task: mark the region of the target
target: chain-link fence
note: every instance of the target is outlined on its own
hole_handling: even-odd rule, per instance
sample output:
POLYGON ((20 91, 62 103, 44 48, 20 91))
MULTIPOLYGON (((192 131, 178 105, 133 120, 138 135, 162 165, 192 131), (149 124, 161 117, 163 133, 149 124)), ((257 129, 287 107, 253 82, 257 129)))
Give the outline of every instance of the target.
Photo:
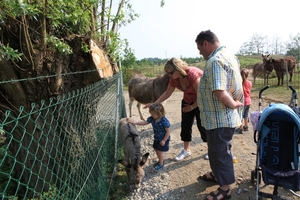
POLYGON ((123 93, 122 74, 118 73, 112 78, 100 81, 94 84, 76 91, 36 104, 32 104, 30 112, 20 107, 20 112, 16 115, 9 111, 5 113, 5 118, 0 120, 0 199, 85 199, 107 199, 108 197, 118 158, 121 153, 121 145, 117 136, 119 119, 126 115, 123 93))

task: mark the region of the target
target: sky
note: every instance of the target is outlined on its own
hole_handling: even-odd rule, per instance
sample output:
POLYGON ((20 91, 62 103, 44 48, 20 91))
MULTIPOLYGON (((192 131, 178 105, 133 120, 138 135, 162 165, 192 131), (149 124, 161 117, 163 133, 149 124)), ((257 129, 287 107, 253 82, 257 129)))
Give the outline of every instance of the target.
POLYGON ((291 36, 296 36, 300 31, 300 26, 298 26, 299 10, 295 0, 253 0, 249 1, 237 0, 165 0, 165 6, 160 8, 160 0, 130 0, 133 10, 141 16, 134 21, 119 29, 120 34, 122 39, 127 39, 137 59, 150 58, 157 57, 161 59, 175 57, 200 57, 199 52, 197 49, 195 41, 196 37, 201 31, 209 29, 217 35, 221 44, 227 47, 227 49, 233 53, 237 53, 244 42, 248 42, 254 34, 266 35, 270 39, 278 37, 287 42, 291 36))

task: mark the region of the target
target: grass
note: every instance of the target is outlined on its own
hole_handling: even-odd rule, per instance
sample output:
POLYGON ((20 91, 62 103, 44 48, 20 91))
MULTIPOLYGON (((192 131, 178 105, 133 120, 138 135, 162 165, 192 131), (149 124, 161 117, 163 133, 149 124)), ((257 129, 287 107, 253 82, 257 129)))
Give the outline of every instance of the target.
POLYGON ((130 195, 129 194, 129 191, 127 191, 126 186, 126 180, 127 176, 126 174, 125 167, 123 166, 119 167, 118 166, 118 170, 115 179, 114 177, 113 185, 111 190, 111 194, 109 198, 109 200, 126 200, 126 196, 130 195))
MULTIPOLYGON (((268 100, 269 102, 278 103, 282 103, 287 104, 290 102, 292 95, 292 91, 285 86, 269 86, 271 87, 262 92, 262 99, 268 100)), ((259 97, 259 91, 266 86, 260 85, 256 86, 254 85, 251 91, 251 96, 254 97, 259 97)))
POLYGON ((249 66, 253 66, 256 63, 262 62, 262 58, 261 55, 257 55, 253 56, 238 56, 239 62, 240 60, 241 68, 249 68, 249 66))
MULTIPOLYGON (((266 90, 262 93, 263 98, 268 98, 271 102, 271 100, 276 103, 282 102, 283 103, 287 104, 289 103, 292 96, 292 92, 288 87, 287 81, 287 77, 286 76, 284 77, 283 86, 278 86, 277 83, 277 77, 275 71, 274 73, 274 70, 270 76, 268 83, 269 81, 270 88, 266 90)), ((259 92, 265 85, 264 86, 264 81, 262 76, 256 79, 256 84, 254 85, 251 75, 250 80, 251 80, 253 85, 251 93, 252 93, 252 96, 257 97, 259 96, 259 92)), ((296 91, 299 90, 300 86, 300 74, 298 69, 296 68, 294 73, 293 75, 293 79, 291 83, 289 83, 296 91)))

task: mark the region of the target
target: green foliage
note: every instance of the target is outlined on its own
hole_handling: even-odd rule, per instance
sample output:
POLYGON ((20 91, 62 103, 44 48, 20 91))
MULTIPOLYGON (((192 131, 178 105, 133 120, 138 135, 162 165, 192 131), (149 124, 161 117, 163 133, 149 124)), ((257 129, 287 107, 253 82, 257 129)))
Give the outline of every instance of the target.
POLYGON ((239 50, 238 54, 243 55, 249 55, 265 53, 279 54, 283 54, 292 55, 298 60, 300 56, 297 52, 300 48, 299 43, 300 34, 298 32, 298 35, 294 36, 290 36, 290 39, 286 42, 282 42, 281 38, 277 36, 273 38, 273 41, 271 45, 267 45, 269 44, 268 37, 264 35, 255 33, 252 36, 249 40, 243 43, 239 50))
POLYGON ((188 58, 186 57, 180 58, 183 60, 187 63, 190 64, 195 63, 199 63, 205 60, 204 59, 201 55, 201 57, 192 57, 188 58))
POLYGON ((120 16, 115 16, 118 18, 113 18, 113 21, 118 20, 120 25, 120 27, 125 26, 130 23, 137 19, 140 15, 136 13, 133 9, 132 5, 131 5, 128 0, 128 2, 126 2, 126 6, 123 12, 123 9, 120 16))
POLYGON ((47 42, 49 46, 54 48, 56 50, 61 53, 70 54, 72 53, 72 48, 71 50, 70 46, 65 43, 61 41, 56 37, 54 36, 49 36, 51 37, 47 38, 47 42))
POLYGON ((89 9, 96 6, 97 1, 82 1, 77 0, 67 1, 57 0, 48 1, 47 10, 47 17, 51 19, 52 25, 57 36, 58 37, 62 37, 68 35, 72 33, 81 34, 85 34, 90 30, 91 24, 91 14, 89 9))
POLYGON ((88 53, 89 52, 89 48, 88 44, 84 43, 81 43, 81 48, 83 52, 88 53))
POLYGON ((137 60, 137 65, 141 67, 143 67, 148 66, 146 67, 153 66, 158 66, 163 64, 166 63, 167 59, 151 58, 145 58, 143 59, 142 59, 138 61, 137 60))
POLYGON ((38 8, 38 4, 29 4, 25 1, 19 0, 21 1, 2 0, 1 5, 2 12, 1 13, 3 17, 6 15, 8 15, 12 17, 16 17, 21 15, 24 14, 24 15, 37 16, 40 12, 38 8))
MULTIPOLYGON (((62 0, 50 0, 45 4, 41 1, 30 2, 22 0, 15 1, 7 0, 3 0, 1 4, 0 21, 6 23, 7 15, 24 23, 21 19, 21 16, 25 16, 28 20, 25 22, 28 29, 38 34, 42 35, 45 33, 40 33, 41 29, 36 30, 36 28, 31 26, 32 24, 41 23, 41 16, 45 14, 47 21, 47 41, 48 47, 52 48, 62 53, 71 54, 72 52, 71 48, 60 38, 64 38, 72 34, 85 35, 89 32, 91 32, 91 27, 95 27, 97 31, 92 34, 102 41, 106 41, 108 34, 110 38, 109 44, 106 50, 113 62, 119 60, 122 55, 124 50, 124 65, 130 65, 135 62, 135 58, 134 51, 129 47, 128 42, 121 40, 120 35, 117 31, 120 27, 125 26, 138 18, 140 16, 133 9, 132 5, 128 1, 121 5, 125 8, 119 8, 120 12, 115 15, 112 14, 112 11, 109 6, 103 10, 105 18, 105 24, 100 24, 100 20, 98 20, 99 5, 101 5, 101 0, 74 0, 70 1, 62 0), (105 27, 110 24, 109 23, 114 25, 111 27, 105 27), (110 31, 108 30, 113 27, 118 27, 110 31), (92 20, 92 16, 97 19, 92 20), (32 23, 32 19, 37 22, 32 23), (95 25, 91 23, 95 21, 95 25), (101 29, 102 32, 97 32, 101 29)), ((18 54, 18 52, 8 46, 0 47, 1 59, 5 57, 9 59, 19 59, 22 54, 18 54)), ((88 46, 83 44, 81 49, 85 52, 88 52, 88 46)), ((0 26, 0 31, 7 27, 0 25, 0 26)), ((8 45, 6 42, 4 45, 8 45)), ((4 41, 1 37, 0 39, 4 41)))
POLYGON ((287 55, 290 55, 295 57, 298 62, 299 62, 300 58, 300 33, 298 33, 295 37, 291 37, 289 43, 287 45, 287 55))
POLYGON ((128 67, 136 65, 136 58, 134 54, 134 50, 133 49, 129 47, 129 44, 127 40, 125 38, 125 43, 124 54, 122 62, 122 67, 126 68, 130 68, 128 67))
POLYGON ((249 68, 253 66, 254 64, 258 63, 262 63, 262 58, 261 54, 257 55, 258 54, 254 55, 256 54, 249 56, 245 56, 239 55, 237 56, 240 62, 241 66, 241 68, 249 68))
MULTIPOLYGON (((153 66, 164 65, 167 61, 169 59, 152 58, 144 58, 135 62, 138 64, 136 65, 141 66, 153 66)), ((199 63, 203 61, 204 61, 204 59, 203 57, 199 57, 191 58, 184 57, 180 59, 184 60, 187 64, 192 65, 196 64, 194 63, 199 63)))
POLYGON ((109 32, 110 33, 106 33, 110 36, 110 38, 107 42, 108 46, 108 52, 107 52, 110 56, 110 57, 114 62, 120 59, 121 59, 122 51, 124 44, 124 40, 123 42, 120 38, 120 34, 119 33, 115 33, 109 32))
POLYGON ((5 58, 8 60, 18 60, 22 61, 21 60, 22 53, 19 53, 18 50, 15 50, 9 46, 9 44, 5 45, 7 46, 3 45, 0 45, 0 61, 5 58))

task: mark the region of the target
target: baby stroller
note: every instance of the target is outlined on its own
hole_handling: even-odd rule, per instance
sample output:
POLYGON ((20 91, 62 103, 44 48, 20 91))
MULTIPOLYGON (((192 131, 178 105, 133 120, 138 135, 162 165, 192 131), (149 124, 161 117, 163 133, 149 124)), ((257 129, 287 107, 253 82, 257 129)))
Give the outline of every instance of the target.
POLYGON ((251 171, 251 182, 256 184, 256 199, 269 198, 276 200, 281 200, 281 198, 278 194, 278 186, 289 190, 298 196, 294 191, 300 191, 300 152, 299 154, 300 146, 299 138, 300 134, 300 119, 298 115, 299 112, 297 102, 297 93, 290 85, 290 88, 293 92, 292 98, 290 104, 294 107, 280 103, 276 104, 271 102, 268 107, 261 111, 261 95, 263 91, 269 88, 269 85, 259 91, 259 111, 251 112, 250 117, 251 122, 254 128, 254 141, 257 145, 256 162, 255 170, 251 171), (269 185, 273 185, 273 194, 261 191, 264 188, 269 185), (262 178, 265 184, 260 188, 261 178, 262 178))

